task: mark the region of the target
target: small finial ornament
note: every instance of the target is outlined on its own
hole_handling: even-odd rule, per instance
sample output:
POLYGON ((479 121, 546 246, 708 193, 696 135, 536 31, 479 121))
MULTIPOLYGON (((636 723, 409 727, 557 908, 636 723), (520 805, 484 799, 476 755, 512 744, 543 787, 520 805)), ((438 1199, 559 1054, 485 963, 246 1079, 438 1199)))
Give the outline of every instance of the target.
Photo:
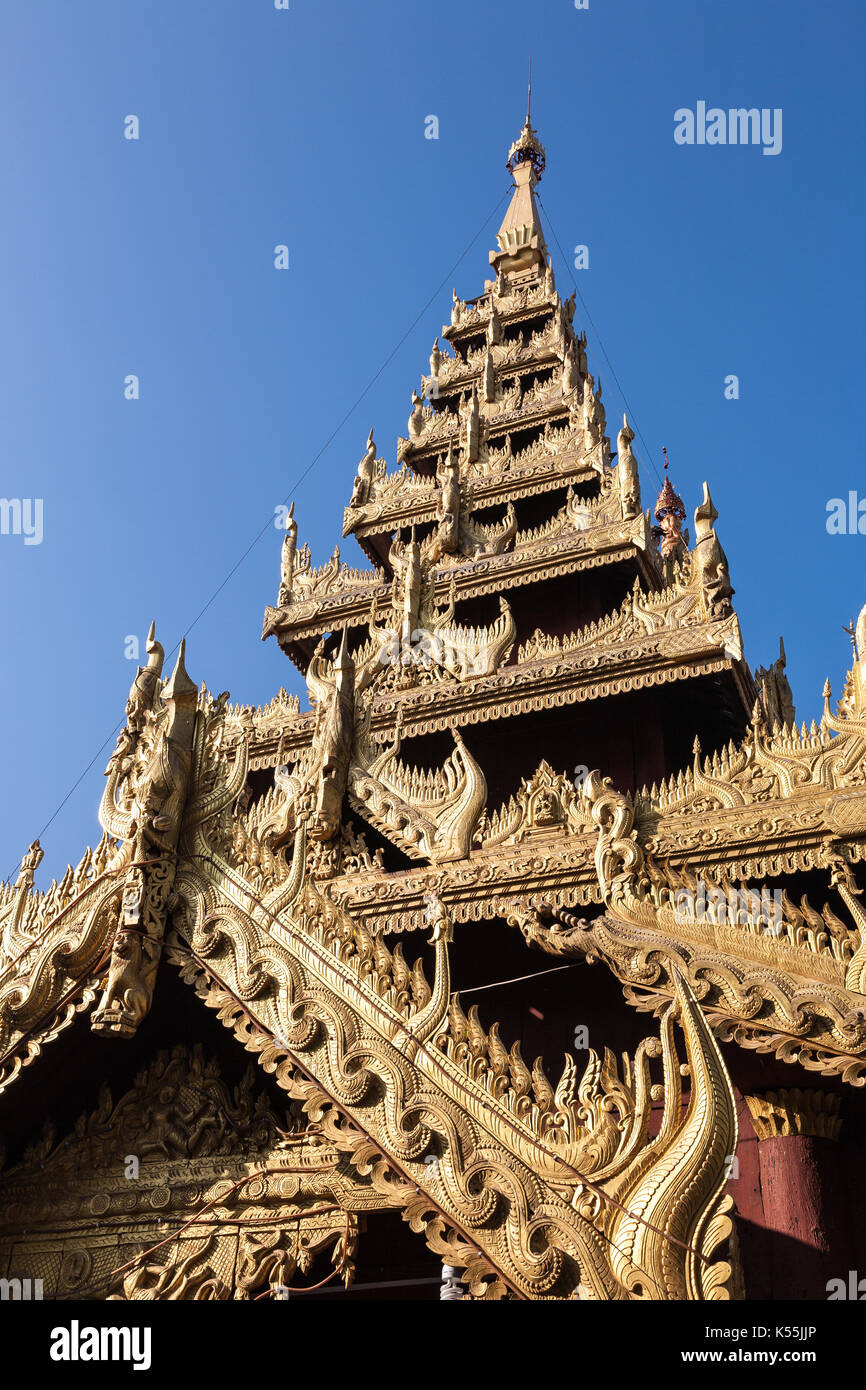
POLYGON ((528 117, 519 137, 510 148, 506 165, 513 177, 516 170, 527 163, 531 166, 534 184, 540 180, 546 165, 545 151, 528 117))
POLYGON ((682 526, 686 513, 682 498, 674 491, 668 472, 669 462, 666 448, 663 446, 665 476, 663 486, 656 501, 655 516, 662 533, 660 552, 663 558, 669 557, 676 548, 681 538, 682 526))

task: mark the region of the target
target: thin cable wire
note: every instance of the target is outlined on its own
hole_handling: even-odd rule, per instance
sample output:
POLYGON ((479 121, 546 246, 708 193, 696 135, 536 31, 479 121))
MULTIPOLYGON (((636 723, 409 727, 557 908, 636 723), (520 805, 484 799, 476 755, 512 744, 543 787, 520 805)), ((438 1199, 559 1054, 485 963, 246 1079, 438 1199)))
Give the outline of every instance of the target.
MULTIPOLYGON (((461 264, 512 189, 510 187, 498 200, 402 336, 374 374, 308 465, 295 481, 284 499, 284 505, 288 503, 366 396, 461 264)), ((222 580, 195 617, 183 632, 182 637, 166 655, 168 661, 177 652, 181 641, 189 635, 261 539, 272 528, 274 512, 270 512, 266 522, 222 580)), ((121 720, 113 728, 35 837, 40 840, 52 823, 123 725, 121 720)), ((15 870, 14 865, 4 877, 8 882, 15 870)))
POLYGON ((465 996, 465 995, 529 980, 533 980, 551 974, 576 968, 582 962, 573 962, 573 963, 547 969, 506 980, 502 980, 479 986, 452 992, 453 995, 465 996))
POLYGON ((538 202, 541 207, 573 288, 581 304, 585 316, 590 325, 619 392, 631 422, 634 426, 643 445, 647 459, 661 485, 662 475, 657 466, 633 410, 626 397, 624 390, 602 341, 601 337, 573 275, 551 220, 541 199, 540 195, 536 194, 538 202))

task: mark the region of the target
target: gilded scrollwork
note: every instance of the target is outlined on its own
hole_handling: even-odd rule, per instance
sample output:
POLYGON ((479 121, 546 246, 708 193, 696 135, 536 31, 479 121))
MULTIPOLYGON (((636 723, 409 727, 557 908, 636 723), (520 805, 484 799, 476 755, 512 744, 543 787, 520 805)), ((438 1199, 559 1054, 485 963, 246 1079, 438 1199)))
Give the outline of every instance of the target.
MULTIPOLYGON (((259 990, 243 1011, 264 1029, 256 1042, 231 1001, 240 998, 234 920, 224 919, 220 946, 209 940, 205 979, 198 965, 195 930, 185 970, 223 1017, 229 1015, 266 1066, 275 1055, 269 1037, 302 1059, 303 1069, 369 1134, 403 1174, 408 1174, 499 1275, 524 1296, 560 1296, 581 1286, 596 1297, 702 1297, 700 1282, 689 1283, 685 1256, 674 1276, 668 1259, 663 1282, 644 1254, 613 1272, 598 1227, 599 1215, 582 1216, 556 1193, 580 1189, 582 1181, 552 1143, 542 1140, 537 1111, 522 1113, 518 1101, 526 1080, 517 1053, 503 1064, 494 1029, 463 1051, 453 1010, 437 1037, 435 1054, 420 1044, 436 1021, 428 1012, 437 995, 447 1002, 438 971, 430 998, 398 1012, 399 976, 367 958, 367 974, 362 973, 363 942, 353 951, 337 919, 326 912, 315 926, 309 899, 304 914, 313 949, 298 950, 291 970, 276 946, 262 947, 278 984, 273 996, 259 990), (332 944, 339 942, 344 979, 355 981, 352 1002, 321 988, 337 967, 332 944), (536 1249, 530 1250, 518 1232, 543 1209, 544 1219, 534 1221, 536 1249), (433 1144, 439 1156, 435 1179, 423 1161, 433 1144), (318 1027, 302 1032, 299 1015, 312 1012, 318 1027), (277 1002, 281 994, 294 1022, 290 1030, 277 1002), (507 1215, 511 1210, 526 1213, 515 1229, 507 1215), (303 1003, 315 975, 320 982, 308 1005, 303 1003)), ((721 1148, 717 1164, 710 1164, 713 1208, 725 1175, 721 1148)), ((691 1182, 689 1216, 682 1224, 688 1246, 698 1190, 691 1182)), ((660 1173, 668 1170, 659 1153, 659 1183, 675 1207, 679 1201, 660 1173)), ((602 1229, 618 1223, 620 1206, 606 1208, 602 1229)), ((293 1094, 295 1081, 277 1064, 277 1077, 293 1094)), ((724 1128, 714 1127, 715 1144, 724 1144, 724 1128)), ((715 1076, 721 1059, 706 1063, 715 1076)), ((700 1183, 700 1202, 710 1194, 700 1183)), ((698 1033, 687 1044, 691 1057, 698 1033)))

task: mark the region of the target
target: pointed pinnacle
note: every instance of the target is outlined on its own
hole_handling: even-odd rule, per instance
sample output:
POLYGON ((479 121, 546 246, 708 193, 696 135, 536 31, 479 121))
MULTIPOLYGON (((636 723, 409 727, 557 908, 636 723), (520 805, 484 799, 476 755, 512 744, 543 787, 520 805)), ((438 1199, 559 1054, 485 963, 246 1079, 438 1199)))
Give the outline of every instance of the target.
POLYGON ((155 621, 152 621, 147 635, 145 644, 148 655, 147 668, 156 670, 157 674, 161 673, 164 656, 164 649, 155 636, 155 621))
POLYGON ((184 696, 197 695, 197 688, 190 678, 185 667, 185 637, 181 641, 174 669, 162 693, 163 701, 176 700, 184 696))

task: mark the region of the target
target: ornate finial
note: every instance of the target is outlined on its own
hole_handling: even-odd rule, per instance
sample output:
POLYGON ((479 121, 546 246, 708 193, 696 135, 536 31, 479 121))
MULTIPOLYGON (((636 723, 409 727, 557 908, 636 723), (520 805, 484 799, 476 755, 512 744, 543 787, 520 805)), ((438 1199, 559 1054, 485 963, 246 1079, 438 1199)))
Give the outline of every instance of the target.
POLYGON ((527 106, 526 123, 528 126, 530 122, 531 102, 531 85, 532 63, 532 56, 530 52, 529 57, 529 70, 528 89, 527 106))
POLYGON ((657 520, 661 523, 666 516, 671 515, 678 517, 681 521, 685 519, 686 513, 682 499, 675 491, 670 481, 668 472, 669 462, 666 450, 663 445, 665 475, 663 486, 657 498, 655 514, 657 520))
POLYGON ((528 163, 532 166, 532 184, 539 182, 546 165, 545 150, 532 126, 527 113, 527 119, 519 137, 510 148, 506 165, 513 177, 519 167, 528 163))
POLYGON ((685 519, 686 511, 681 497, 675 491, 671 483, 668 472, 669 462, 666 450, 663 446, 665 476, 663 486, 657 498, 655 513, 656 519, 661 523, 666 516, 673 515, 681 520, 685 519))
POLYGON ((685 519, 686 513, 682 498, 675 491, 671 483, 668 473, 669 462, 666 449, 663 447, 665 474, 663 486, 657 498, 655 516, 663 533, 660 548, 663 558, 667 558, 675 549, 681 538, 682 523, 685 519))

